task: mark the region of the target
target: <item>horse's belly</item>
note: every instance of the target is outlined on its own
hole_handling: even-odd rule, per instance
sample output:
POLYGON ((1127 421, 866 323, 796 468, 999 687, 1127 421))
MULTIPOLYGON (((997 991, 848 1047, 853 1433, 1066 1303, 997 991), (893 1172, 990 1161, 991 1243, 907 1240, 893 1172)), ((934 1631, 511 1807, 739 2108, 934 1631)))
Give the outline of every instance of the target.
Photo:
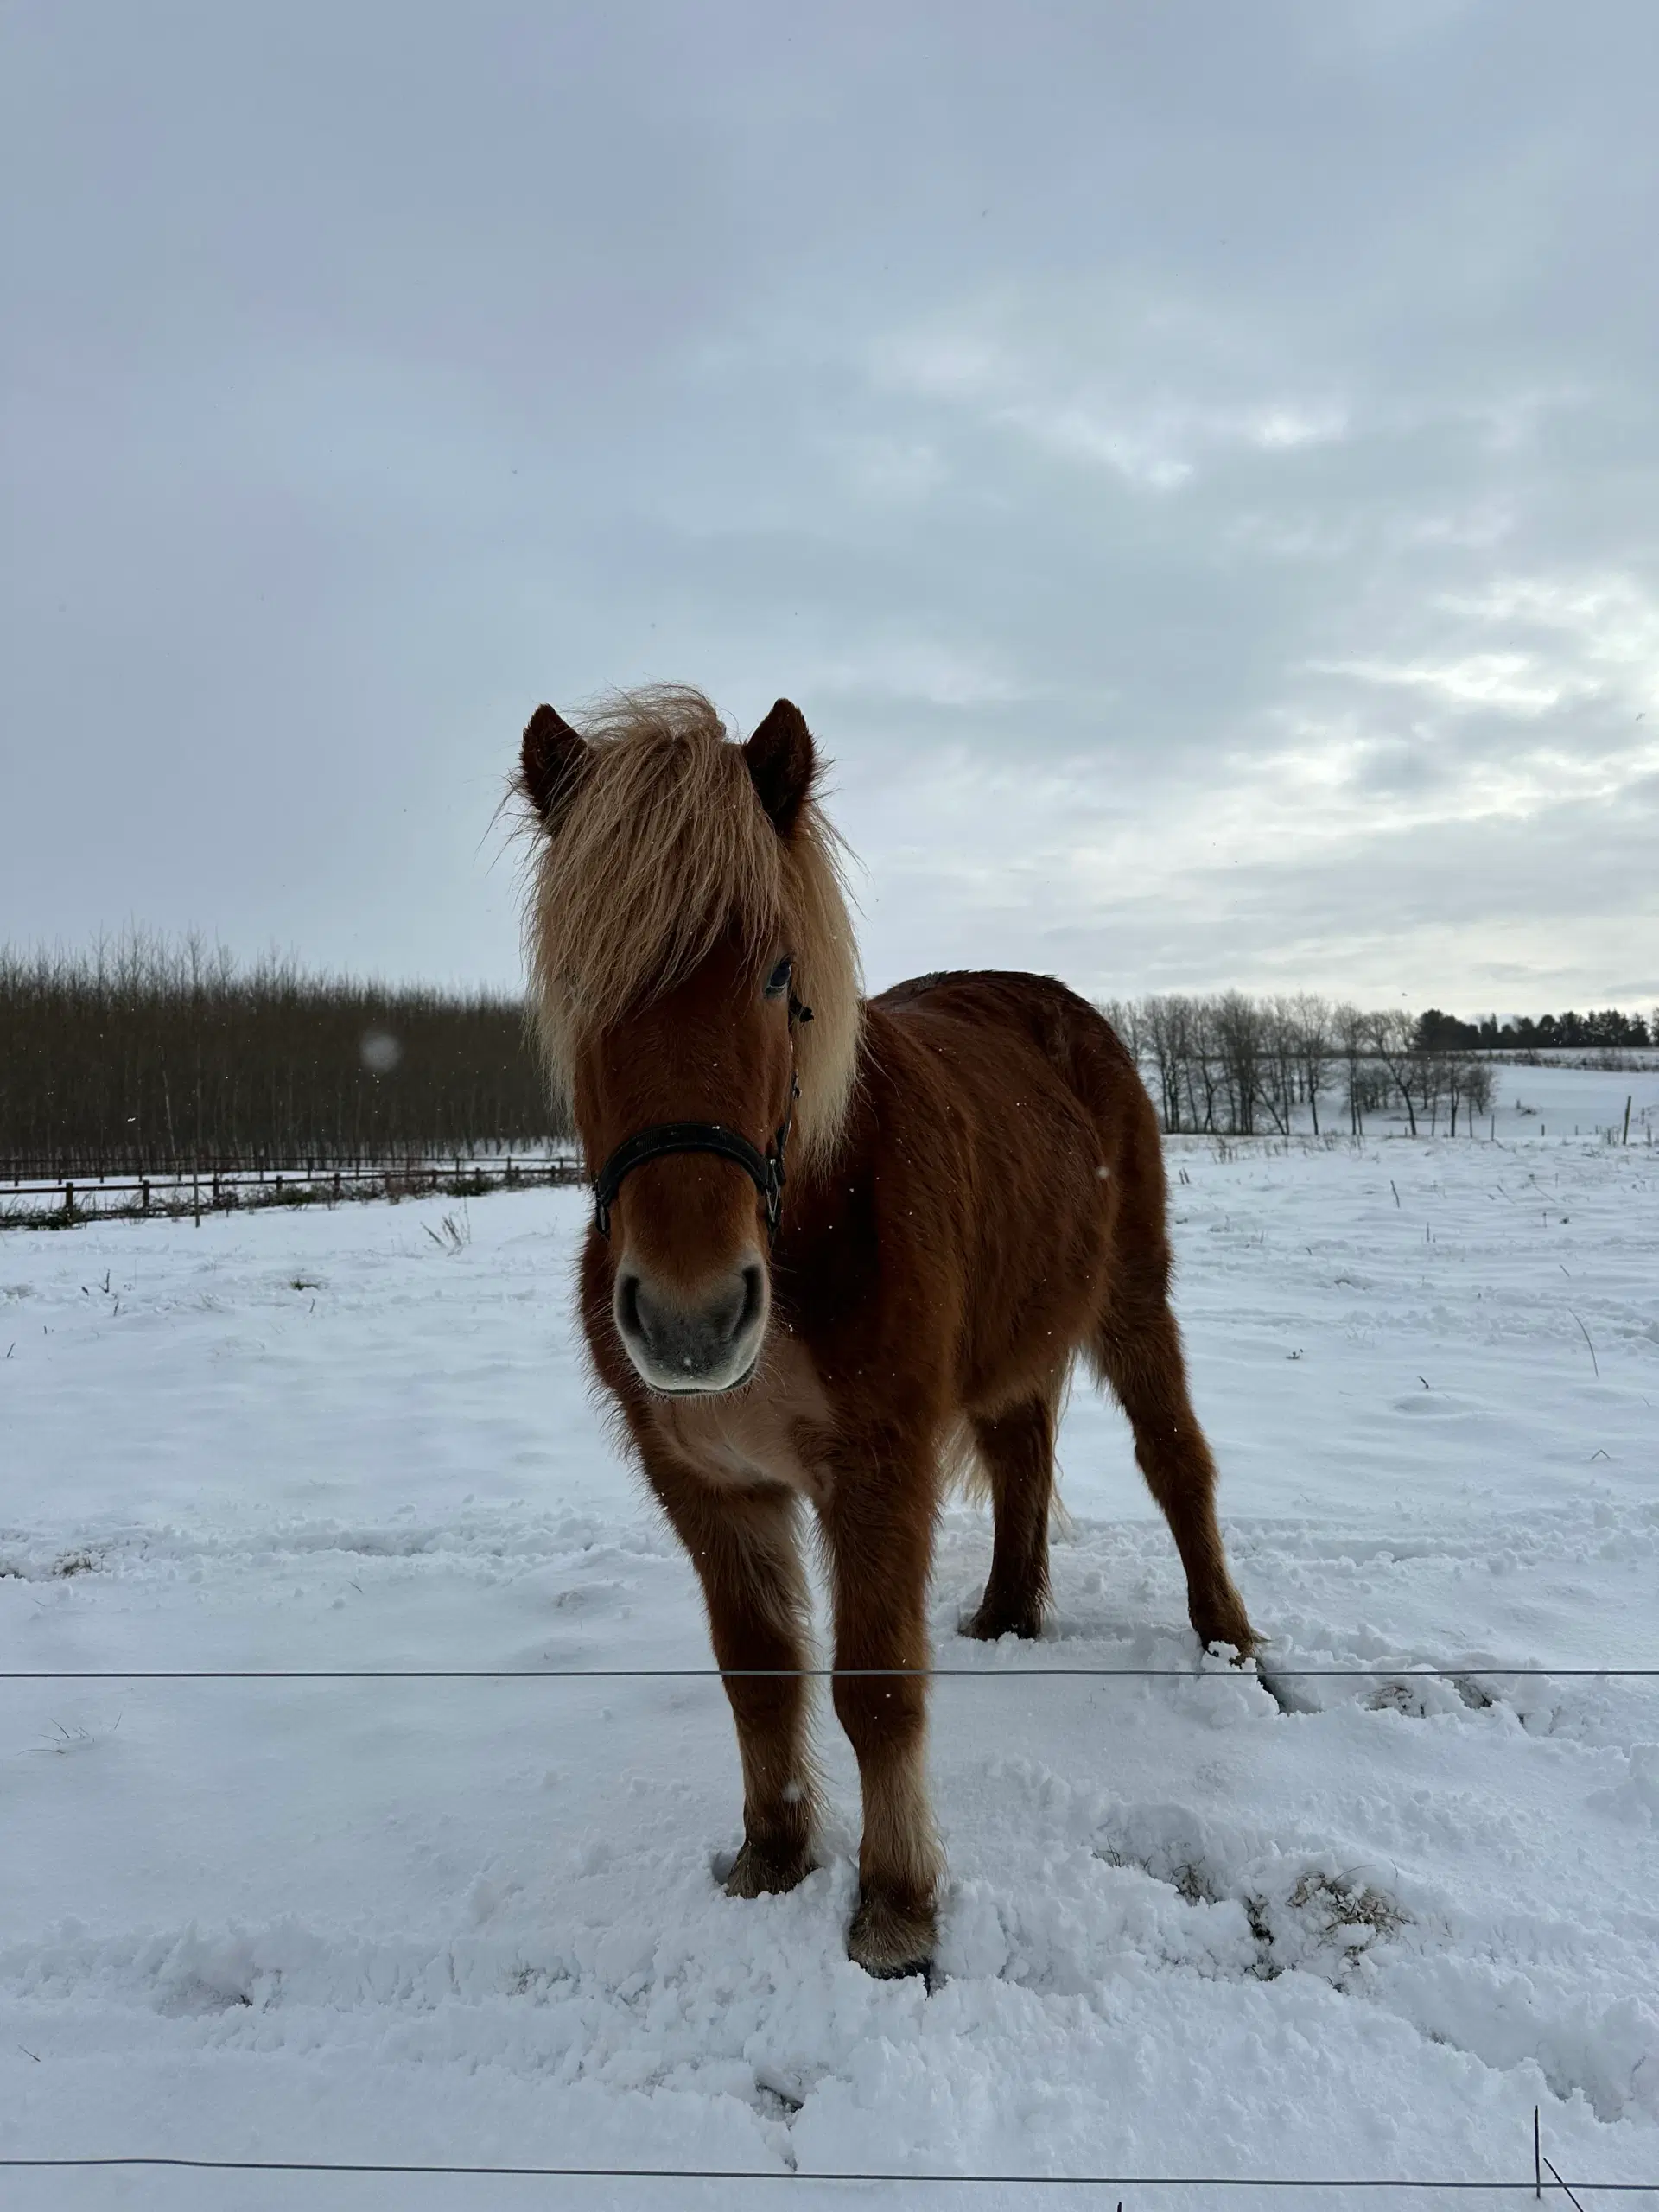
POLYGON ((1055 1224, 1042 1249, 1014 1252, 1003 1248, 976 1268, 965 1319, 957 1386, 962 1403, 974 1415, 994 1418, 1032 1398, 1057 1395, 1075 1358, 1092 1341, 1105 1282, 1105 1242, 1100 1222, 1078 1212, 1055 1224))

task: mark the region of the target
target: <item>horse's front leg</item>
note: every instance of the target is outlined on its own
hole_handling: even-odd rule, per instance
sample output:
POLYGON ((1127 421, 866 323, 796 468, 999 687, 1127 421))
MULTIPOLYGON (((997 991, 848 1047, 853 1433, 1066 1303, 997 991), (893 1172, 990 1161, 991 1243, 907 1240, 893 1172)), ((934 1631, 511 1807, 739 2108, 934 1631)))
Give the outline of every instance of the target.
POLYGON ((796 1538, 795 1497, 783 1488, 727 1489, 712 1486, 675 1460, 659 1461, 647 1461, 649 1478, 696 1566, 702 1587, 715 1657, 722 1670, 737 1733, 744 1787, 744 1842, 725 1884, 728 1895, 746 1897, 791 1890, 813 1868, 814 1780, 809 1748, 805 1629, 810 1602, 796 1538))
POLYGON ((928 1652, 925 1613, 934 1511, 927 1465, 885 1457, 883 1465, 841 1470, 820 1511, 832 1566, 836 1621, 835 1708, 859 1761, 863 1814, 859 1898, 849 1936, 849 1955, 872 1974, 885 1978, 930 1971, 937 1933, 936 1899, 941 1856, 928 1802, 925 1768, 928 1652))

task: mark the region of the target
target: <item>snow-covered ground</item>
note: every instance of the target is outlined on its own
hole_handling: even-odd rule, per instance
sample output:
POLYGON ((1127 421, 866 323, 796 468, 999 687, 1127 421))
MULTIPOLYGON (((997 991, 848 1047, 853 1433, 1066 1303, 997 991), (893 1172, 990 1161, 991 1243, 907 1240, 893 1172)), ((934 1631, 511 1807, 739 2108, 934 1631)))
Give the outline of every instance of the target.
MULTIPOLYGON (((1278 1668, 1376 1668, 1386 1680, 1200 1676, 1171 1545, 1139 1487, 1121 1418, 1080 1386, 1062 1440, 1071 1532, 1058 1544, 1049 1641, 984 1649, 952 1633, 984 1575, 988 1525, 963 1510, 944 1521, 933 1608, 938 1657, 932 1775, 950 1867, 938 1990, 871 1981, 843 1958, 855 1796, 845 1746, 823 1728, 836 1814, 823 1868, 787 1899, 728 1902, 710 1869, 739 1834, 736 1763, 717 1681, 0 1682, 0 2156, 133 2152, 524 2164, 1516 2178, 1529 2174, 1532 2106, 1566 2177, 1659 2183, 1659 1682, 1569 1670, 1659 1666, 1659 1151, 1573 1141, 1543 1140, 1511 1110, 1506 1143, 1372 1141, 1361 1150, 1172 1143, 1182 1310, 1239 1579, 1278 1668), (1116 1680, 1033 1675, 1061 1662, 1123 1671, 1116 1680)), ((567 1294, 583 1200, 570 1191, 181 1223, 115 1224, 0 1238, 0 1665, 9 1669, 702 1667, 709 1655, 690 1572, 613 1455, 586 1387, 567 1294)), ((4 2175, 8 2207, 307 2207, 1027 2204, 1030 2190, 336 2178, 149 2172, 4 2175)), ((1045 2203, 1267 2207, 1272 2191, 1045 2190, 1045 2203)), ((1510 1070, 1523 1101, 1569 1071, 1510 1070)))

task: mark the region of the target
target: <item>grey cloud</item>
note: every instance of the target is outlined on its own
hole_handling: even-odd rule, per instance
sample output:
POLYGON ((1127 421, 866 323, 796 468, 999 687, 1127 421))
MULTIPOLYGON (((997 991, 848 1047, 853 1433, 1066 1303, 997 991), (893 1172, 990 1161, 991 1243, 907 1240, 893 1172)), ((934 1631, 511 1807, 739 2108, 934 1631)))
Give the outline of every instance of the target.
POLYGON ((1524 1000, 1659 990, 1650 869, 1659 654, 1651 130, 1659 20, 1638 0, 1577 18, 1545 4, 1278 5, 1172 11, 708 8, 47 6, 0 18, 8 321, 0 361, 6 582, 0 673, 6 791, 32 827, 0 876, 0 935, 77 935, 130 915, 405 974, 513 975, 513 872, 488 826, 528 707, 658 677, 695 680, 749 723, 782 691, 798 696, 835 757, 843 820, 861 849, 871 972, 965 959, 1060 966, 1090 986, 1238 981, 1524 1000))

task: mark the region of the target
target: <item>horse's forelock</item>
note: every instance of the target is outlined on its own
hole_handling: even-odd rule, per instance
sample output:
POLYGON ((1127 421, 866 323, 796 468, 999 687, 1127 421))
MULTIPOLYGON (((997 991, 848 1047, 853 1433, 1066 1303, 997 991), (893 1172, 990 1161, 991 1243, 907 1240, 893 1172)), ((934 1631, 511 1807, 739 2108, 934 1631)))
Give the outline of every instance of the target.
POLYGON ((528 924, 533 1015, 554 1091, 569 1109, 575 1058, 584 1039, 694 969, 727 929, 735 927, 759 962, 780 944, 794 957, 797 992, 814 1010, 796 1039, 801 1091, 794 1127, 798 1154, 807 1163, 834 1152, 855 1072, 861 1003, 856 950, 840 877, 836 835, 809 800, 784 839, 774 829, 755 792, 744 755, 705 696, 688 688, 664 687, 610 697, 582 722, 592 761, 556 833, 540 845, 528 924))

